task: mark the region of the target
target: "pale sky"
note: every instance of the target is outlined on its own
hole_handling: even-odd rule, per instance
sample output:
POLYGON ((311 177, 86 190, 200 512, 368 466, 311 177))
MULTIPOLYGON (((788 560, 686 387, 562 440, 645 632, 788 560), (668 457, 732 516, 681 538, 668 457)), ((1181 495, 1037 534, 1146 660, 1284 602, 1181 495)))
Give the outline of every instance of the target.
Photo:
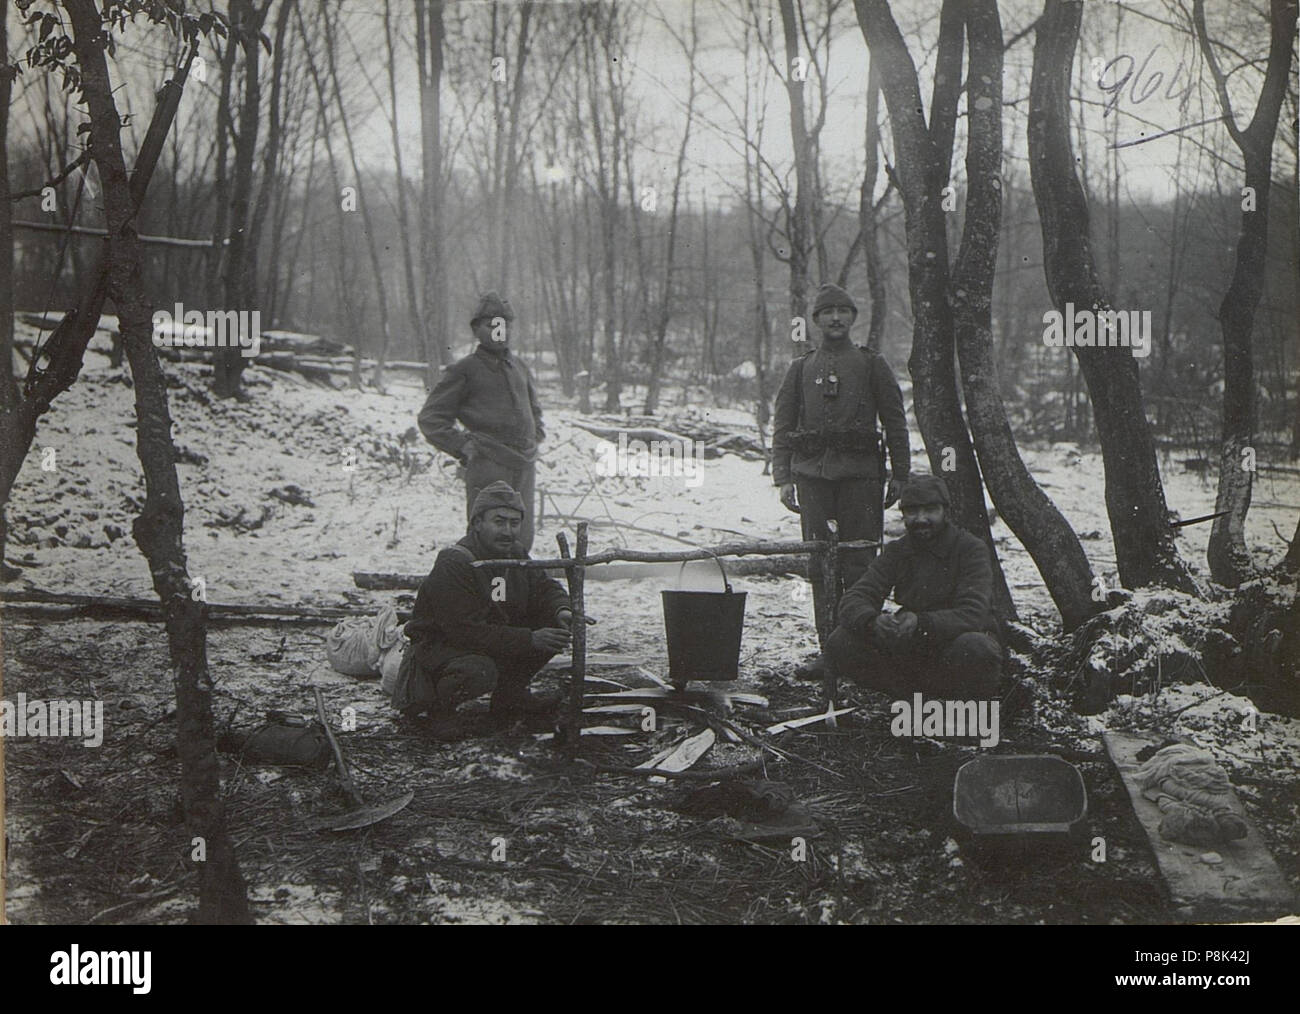
MULTIPOLYGON (((1217 122, 1218 102, 1191 35, 1159 22, 1171 19, 1165 3, 1152 0, 1122 5, 1096 0, 1086 6, 1074 77, 1090 139, 1086 157, 1095 187, 1109 170, 1108 141, 1131 142, 1172 130, 1167 137, 1119 148, 1116 162, 1123 196, 1171 200, 1177 188, 1212 187, 1215 156, 1228 159, 1218 167, 1225 192, 1240 186, 1239 157, 1222 124, 1217 122), (1181 156, 1181 175, 1175 180, 1173 166, 1181 156)), ((642 122, 654 125, 638 158, 642 173, 670 180, 684 121, 689 67, 681 48, 658 18, 659 13, 684 35, 688 26, 689 0, 656 0, 641 19, 639 36, 628 52, 632 97, 642 122)), ((843 0, 828 60, 830 95, 821 148, 829 198, 855 202, 863 161, 867 50, 849 0, 843 0)), ((724 200, 743 176, 738 157, 721 132, 735 128, 730 114, 709 87, 701 87, 696 125, 688 152, 690 193, 724 200)), ((743 59, 733 40, 739 37, 737 14, 747 0, 697 0, 702 46, 697 71, 733 103, 742 102, 743 59)), ((118 101, 132 112, 138 138, 145 124, 169 45, 161 29, 130 30, 119 49, 116 69, 127 81, 118 101)), ((1005 99, 1009 104, 1003 128, 1010 154, 1006 172, 1028 180, 1024 127, 1033 39, 1032 31, 1007 52, 1005 99)), ((409 18, 399 27, 399 119, 408 176, 418 171, 419 140, 413 35, 407 0, 393 0, 394 10, 409 18)), ((387 100, 380 0, 346 0, 345 9, 363 69, 387 100)), ((892 5, 921 73, 921 94, 928 104, 930 64, 937 25, 938 0, 899 0, 892 5)), ((354 87, 354 127, 363 162, 389 170, 393 164, 388 124, 363 78, 354 87)), ((781 81, 769 79, 764 154, 780 171, 788 172, 792 164, 786 96, 781 81)), ((1267 24, 1246 4, 1233 3, 1239 45, 1253 58, 1267 53, 1267 24)), ((1037 0, 1005 0, 999 5, 1007 39, 1031 23, 1042 9, 1037 0)), ((1239 122, 1249 119, 1262 75, 1248 67, 1232 77, 1239 122)), ((23 95, 39 72, 26 69, 17 87, 12 129, 16 136, 32 132, 32 108, 23 95)), ((187 93, 181 119, 184 129, 202 132, 206 105, 187 93)), ((954 184, 961 186, 964 169, 964 117, 955 144, 954 184)), ((1279 142, 1274 176, 1284 178, 1291 173, 1290 152, 1279 142)), ((20 56, 27 34, 11 14, 11 44, 20 56)), ((780 23, 773 0, 752 0, 772 12, 780 44, 780 23)), ((1210 3, 1211 34, 1225 5, 1210 3)), ((443 108, 458 117, 458 106, 445 91, 443 108)), ((1239 61, 1220 56, 1229 70, 1239 61)), ((824 7, 806 1, 808 11, 824 7)), ((354 59, 345 45, 343 59, 354 59)))

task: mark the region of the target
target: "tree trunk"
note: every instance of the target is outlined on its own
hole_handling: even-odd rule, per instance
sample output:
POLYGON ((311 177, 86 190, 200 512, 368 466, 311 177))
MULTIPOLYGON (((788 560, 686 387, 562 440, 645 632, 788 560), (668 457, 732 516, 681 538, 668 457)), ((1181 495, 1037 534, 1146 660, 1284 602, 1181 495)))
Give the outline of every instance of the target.
POLYGON ((814 175, 804 105, 804 79, 795 73, 795 60, 799 55, 799 36, 794 0, 778 0, 782 25, 786 58, 785 83, 788 98, 792 141, 795 156, 796 186, 794 205, 789 227, 790 304, 792 317, 805 318, 807 314, 808 254, 810 250, 810 204, 814 197, 814 175))
POLYGON ((420 99, 422 151, 421 230, 421 259, 424 282, 422 336, 428 369, 427 383, 430 389, 436 384, 450 349, 450 338, 447 329, 447 269, 444 252, 444 205, 446 188, 442 170, 441 99, 440 93, 443 68, 444 23, 443 18, 444 0, 415 0, 417 27, 417 53, 420 65, 420 99))
MULTIPOLYGON (((344 211, 341 182, 331 140, 332 133, 327 114, 329 103, 321 76, 309 45, 306 50, 309 71, 322 115, 323 131, 332 189, 331 201, 333 205, 336 225, 336 241, 333 252, 334 269, 338 296, 342 304, 349 339, 354 349, 354 363, 352 383, 355 388, 361 388, 360 365, 363 351, 360 340, 362 315, 352 285, 354 274, 349 268, 345 216, 348 212, 344 211)), ((301 34, 307 39, 306 24, 300 8, 296 8, 301 34)), ((326 44, 331 45, 332 39, 327 35, 326 44)), ((353 182, 359 192, 359 181, 353 182)), ((322 8, 322 15, 327 16, 327 10, 322 8)))
MULTIPOLYGON (((1160 479, 1154 443, 1145 412, 1137 361, 1125 347, 1077 347, 1073 349, 1088 388, 1104 464, 1106 501, 1121 583, 1132 588, 1158 583, 1196 594, 1196 585, 1178 553, 1160 479)), ((1098 277, 1090 239, 1088 206, 1076 172, 1070 134, 1069 90, 1081 15, 1080 4, 1048 0, 1036 30, 1029 113, 1029 145, 1032 184, 1041 222, 1047 285, 1055 306, 1063 313, 1067 302, 1082 310, 1112 308, 1098 277)))
POLYGON ((1244 457, 1247 448, 1253 448, 1257 416, 1257 388, 1254 374, 1252 332, 1267 270, 1268 220, 1273 143, 1290 69, 1297 15, 1295 0, 1270 0, 1270 45, 1265 81, 1252 119, 1244 130, 1237 126, 1226 84, 1206 32, 1203 0, 1194 0, 1194 21, 1200 47, 1214 78, 1224 121, 1245 162, 1245 184, 1255 200, 1244 200, 1232 279, 1219 307, 1219 322, 1223 341, 1224 379, 1222 444, 1215 510, 1229 513, 1213 522, 1207 553, 1212 579, 1226 586, 1236 586, 1252 574, 1255 568, 1244 541, 1244 527, 1251 500, 1253 473, 1244 457))
MULTIPOLYGON (((858 254, 865 253, 868 286, 871 302, 871 312, 866 345, 874 351, 879 351, 883 331, 886 306, 886 296, 879 251, 877 218, 880 206, 874 201, 874 192, 879 174, 879 142, 880 138, 879 115, 880 84, 878 65, 872 60, 868 74, 865 143, 865 168, 859 193, 858 232, 841 267, 837 283, 842 288, 850 288, 849 274, 858 254)), ((889 190, 881 199, 882 205, 889 190)))
POLYGON ((362 185, 361 174, 339 82, 334 37, 328 8, 323 8, 323 14, 326 42, 326 60, 335 102, 338 109, 356 190, 357 205, 362 217, 368 253, 375 285, 380 322, 381 338, 372 381, 376 389, 383 394, 384 388, 383 372, 390 340, 390 324, 387 289, 375 239, 375 233, 366 196, 368 189, 362 185))
POLYGON ((495 284, 504 292, 508 292, 510 287, 509 268, 514 247, 509 236, 514 222, 519 169, 518 146, 519 125, 524 112, 523 99, 531 23, 534 7, 532 0, 524 0, 520 8, 520 23, 515 55, 514 78, 508 105, 509 115, 504 161, 499 178, 501 185, 498 196, 499 214, 496 221, 498 231, 497 246, 499 261, 493 262, 498 274, 495 284))
MULTIPOLYGON (((283 76, 288 23, 293 4, 281 0, 281 6, 277 12, 272 50, 271 89, 268 107, 268 128, 263 154, 261 184, 249 223, 243 289, 249 302, 257 302, 260 297, 259 251, 264 223, 268 217, 272 192, 276 189, 280 166, 280 154, 282 139, 282 110, 283 76)), ((273 306, 266 305, 267 321, 274 323, 273 306)), ((274 271, 279 269, 274 257, 270 260, 274 271)))
MULTIPOLYGON (((258 12, 252 0, 232 0, 231 9, 232 20, 231 45, 237 41, 244 54, 243 66, 244 86, 234 153, 228 243, 224 264, 223 281, 225 310, 250 310, 251 294, 245 287, 249 241, 248 236, 253 184, 253 169, 260 115, 259 61, 261 44, 258 36, 267 7, 258 12)), ((214 392, 219 398, 241 396, 241 377, 246 361, 239 347, 213 349, 214 392)))
MULTIPOLYGON (((216 161, 213 180, 214 216, 211 251, 205 269, 205 299, 210 307, 218 303, 222 267, 226 253, 226 241, 228 234, 230 182, 228 176, 230 142, 232 135, 230 101, 234 75, 234 65, 239 46, 232 33, 226 37, 220 59, 220 81, 213 141, 216 161)), ((230 13, 232 21, 237 0, 231 0, 230 13)), ((217 362, 214 358, 214 385, 217 379, 217 362)))
POLYGON ((387 57, 386 68, 390 109, 389 114, 390 133, 394 155, 396 180, 395 184, 401 260, 407 297, 407 309, 412 338, 417 342, 416 355, 427 352, 423 337, 425 329, 421 319, 419 293, 415 272, 415 259, 413 250, 399 127, 399 108, 396 71, 397 57, 393 38, 391 20, 391 0, 384 0, 383 22, 387 57))
POLYGON ((644 409, 645 414, 652 415, 657 411, 664 366, 667 331, 671 319, 681 191, 686 168, 686 160, 694 119, 696 92, 696 75, 695 70, 698 36, 695 18, 695 2, 691 1, 691 43, 684 55, 689 68, 689 83, 685 126, 679 148, 669 216, 667 246, 665 255, 664 276, 653 348, 651 369, 644 409))
POLYGON ((883 90, 892 125, 897 175, 904 204, 908 251, 909 289, 913 318, 913 347, 908 363, 914 386, 914 409, 934 474, 944 476, 952 496, 954 521, 988 544, 995 570, 994 609, 1004 619, 1017 615, 993 545, 979 470, 961 409, 957 388, 953 315, 948 299, 949 271, 946 223, 942 192, 948 181, 961 74, 963 23, 957 2, 946 0, 943 5, 929 127, 925 124, 916 70, 886 0, 855 0, 857 16, 873 60, 879 62, 883 90), (956 466, 945 471, 945 458, 956 466))
POLYGON ((164 612, 177 698, 177 744, 181 765, 181 793, 187 825, 186 855, 201 842, 206 855, 199 869, 200 895, 197 921, 205 923, 251 923, 244 882, 226 829, 211 709, 211 679, 207 668, 203 603, 192 598, 183 545, 183 515, 165 382, 152 342, 152 316, 143 286, 140 249, 132 223, 138 204, 127 175, 120 139, 120 123, 104 52, 105 36, 94 0, 64 0, 73 25, 75 51, 82 74, 83 96, 91 118, 91 145, 103 189, 108 231, 108 289, 113 297, 134 382, 137 417, 137 447, 146 482, 145 506, 133 525, 134 536, 148 563, 164 612))
MULTIPOLYGON (((13 275, 14 262, 12 216, 8 162, 8 141, 9 107, 15 68, 10 65, 7 30, 9 0, 0 0, 0 411, 8 412, 17 405, 18 395, 13 369, 14 306, 13 275)), ((3 563, 4 544, 3 537, 4 521, 0 518, 0 567, 3 563)))
POLYGON ((966 163, 968 192, 961 245, 952 274, 951 292, 959 360, 968 416, 983 476, 998 513, 1029 551, 1061 615, 1064 629, 1070 632, 1101 606, 1092 597, 1092 571, 1079 540, 1063 516, 1031 476, 1020 457, 1001 399, 993 350, 991 309, 1001 215, 1003 37, 995 0, 970 0, 965 16, 969 45, 968 94, 969 120, 966 163))

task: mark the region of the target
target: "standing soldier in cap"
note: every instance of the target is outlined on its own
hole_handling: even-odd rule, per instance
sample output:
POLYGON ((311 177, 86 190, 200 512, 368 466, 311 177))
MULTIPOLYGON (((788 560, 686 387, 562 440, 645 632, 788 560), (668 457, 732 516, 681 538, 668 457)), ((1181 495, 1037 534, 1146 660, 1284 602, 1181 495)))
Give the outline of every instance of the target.
MULTIPOLYGON (((882 509, 883 455, 877 417, 883 422, 891 472, 883 507, 893 505, 907 480, 910 464, 909 440, 900 388, 888 364, 880 354, 852 344, 848 334, 859 312, 850 294, 834 284, 823 284, 816 295, 812 319, 821 332, 821 344, 790 365, 775 402, 772 471, 783 505, 800 515, 804 540, 826 540, 829 536, 828 520, 836 520, 839 540, 881 540, 883 530, 882 509)), ((861 577, 875 552, 869 549, 844 552, 840 570, 846 589, 861 577)), ((831 633, 825 622, 821 560, 814 556, 810 568, 819 641, 831 633)))
POLYGON ((475 560, 527 557, 517 540, 526 516, 526 506, 517 492, 504 482, 493 482, 478 493, 472 506, 468 535, 440 552, 418 592, 412 616, 404 629, 410 640, 392 686, 384 685, 395 707, 409 718, 426 712, 431 716, 433 736, 446 740, 458 739, 466 730, 455 712, 457 705, 491 692, 490 716, 500 724, 549 718, 557 699, 530 694, 528 684, 549 659, 569 645, 572 613, 569 597, 560 584, 539 569, 472 567, 475 560))
POLYGON ((871 688, 910 693, 918 691, 947 699, 992 699, 998 695, 1002 655, 998 623, 992 610, 993 572, 989 548, 979 539, 948 520, 949 493, 942 479, 929 474, 910 478, 899 500, 907 535, 886 545, 861 579, 844 594, 837 628, 826 642, 822 656, 803 674, 815 678, 844 677, 871 688), (891 591, 899 611, 886 613, 883 606, 891 591))
POLYGON ((471 510, 478 493, 492 482, 503 481, 518 491, 527 509, 518 538, 525 552, 531 549, 534 531, 532 514, 538 444, 545 438, 542 414, 530 373, 522 361, 511 355, 508 343, 513 312, 508 303, 492 290, 482 296, 469 322, 479 344, 475 351, 448 368, 420 411, 417 424, 427 440, 435 447, 457 458, 465 467, 467 511, 471 510))

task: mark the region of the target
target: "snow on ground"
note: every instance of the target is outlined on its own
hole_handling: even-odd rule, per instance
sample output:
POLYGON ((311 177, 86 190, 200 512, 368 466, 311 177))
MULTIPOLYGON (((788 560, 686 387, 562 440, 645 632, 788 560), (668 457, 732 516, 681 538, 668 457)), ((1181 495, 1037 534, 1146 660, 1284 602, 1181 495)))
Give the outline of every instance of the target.
MULTIPOLYGON (((195 364, 167 363, 185 512, 190 574, 203 577, 210 602, 343 604, 377 599, 353 588, 353 570, 424 573, 437 550, 464 534, 463 495, 455 466, 411 431, 424 394, 413 374, 393 375, 389 393, 324 390, 288 374, 253 368, 246 372, 252 403, 217 401, 207 398, 208 369, 195 364)), ((134 393, 102 355, 91 354, 80 379, 39 423, 36 440, 19 476, 10 508, 11 559, 31 566, 25 578, 47 590, 151 597, 149 573, 129 533, 144 491, 134 447, 134 393)), ((760 463, 729 455, 703 462, 699 483, 685 476, 600 476, 603 441, 571 425, 575 414, 543 391, 549 432, 538 471, 538 485, 548 491, 547 514, 558 508, 592 520, 591 547, 677 548, 742 538, 798 538, 798 518, 782 508, 760 463), (610 527, 609 522, 662 532, 664 536, 610 527)), ((1078 533, 1095 568, 1114 585, 1114 555, 1102 496, 1100 455, 1061 444, 1021 448, 1031 471, 1078 533)), ((1253 549, 1276 558, 1285 547, 1272 528, 1292 531, 1300 481, 1287 474, 1261 472, 1247 531, 1253 549)), ((1022 613, 1047 619, 1055 613, 1028 554, 1000 520, 993 529, 1008 580, 1022 613)), ((1188 518, 1213 511, 1214 484, 1166 459, 1162 464, 1169 508, 1188 518)), ((738 580, 799 633, 811 619, 811 603, 786 580, 738 580), (782 591, 772 601, 761 591, 775 586, 782 591)), ((593 593, 593 613, 608 600, 616 614, 656 589, 671 584, 675 568, 667 580, 601 583, 593 593)), ((1180 549, 1193 567, 1203 572, 1208 523, 1178 530, 1180 549)), ((741 428, 753 425, 744 409, 705 410, 709 420, 741 428)), ((535 544, 534 555, 554 555, 556 524, 547 520, 535 544)), ((919 435, 913 433, 913 469, 927 468, 919 435)), ((887 538, 902 534, 900 515, 887 511, 887 538)), ((644 608, 627 610, 643 625, 644 608)))
MULTIPOLYGON (((353 570, 424 573, 438 549, 464 534, 463 490, 454 468, 412 431, 425 393, 411 374, 394 374, 389 393, 323 390, 292 375, 252 367, 245 376, 253 400, 246 404, 211 400, 208 368, 166 362, 184 502, 190 574, 203 577, 209 602, 373 606, 393 597, 354 588, 353 570)), ((134 392, 104 356, 92 352, 80 379, 41 421, 9 506, 11 561, 24 566, 23 582, 42 590, 154 598, 147 567, 129 533, 145 493, 134 447, 134 392)), ((579 416, 552 390, 542 391, 549 429, 537 482, 548 491, 547 514, 558 507, 592 521, 592 547, 675 548, 749 538, 797 539, 799 519, 782 508, 761 463, 729 455, 703 462, 703 478, 599 476, 603 441, 571 424, 579 416)), ((1099 721, 1074 714, 1046 672, 1025 678, 1035 690, 1034 723, 1069 740, 1102 726, 1156 728, 1193 737, 1233 771, 1275 781, 1290 778, 1300 762, 1300 722, 1262 714, 1256 736, 1240 732, 1249 702, 1190 679, 1164 685, 1154 698, 1123 698, 1099 721)), ((375 685, 331 673, 316 636, 297 636, 281 662, 251 661, 276 641, 274 632, 253 629, 212 631, 207 646, 222 698, 296 710, 309 709, 301 674, 326 686, 331 708, 354 707, 364 728, 389 730, 393 714, 375 685)), ((805 582, 792 578, 735 578, 734 586, 749 593, 741 676, 783 704, 800 703, 784 672, 816 646, 805 582)), ((1114 584, 1114 562, 1097 453, 1059 444, 1021 447, 1027 465, 1079 534, 1094 566, 1114 584)), ((663 578, 589 583, 588 606, 601 622, 590 631, 589 648, 636 655, 661 675, 667 667, 658 591, 676 581, 677 567, 667 567, 663 578)), ((51 693, 70 679, 134 679, 123 687, 167 687, 143 670, 166 668, 162 629, 130 624, 112 632, 93 671, 62 672, 40 629, 18 630, 34 647, 10 646, 19 674, 51 693)), ((407 895, 434 900, 434 918, 450 922, 523 922, 540 913, 435 875, 402 872, 385 892, 370 893, 365 917, 378 922, 407 895)), ((1247 534, 1254 550, 1275 560, 1285 547, 1272 528, 1293 531, 1300 479, 1261 471, 1247 534)), ((252 896, 262 921, 328 921, 338 914, 337 884, 302 884, 256 881, 252 896)), ((454 751, 444 786, 519 784, 537 761, 472 740, 454 751)), ((999 520, 992 530, 1021 615, 1050 636, 1056 615, 1027 553, 999 520)), ((1214 483, 1163 460, 1168 505, 1186 518, 1213 511, 1214 483)), ((1152 624, 1168 623, 1169 644, 1200 617, 1165 608, 1159 592, 1148 592, 1152 624)), ((1178 530, 1183 557, 1202 573, 1208 524, 1178 530)), ((307 810, 327 781, 293 780, 284 805, 307 810)), ((708 421, 752 433, 747 409, 705 409, 708 421)), ((907 838, 880 862, 927 862, 928 851, 907 838)), ((86 638, 108 632, 87 620, 58 626, 56 637, 86 638)), ((557 523, 545 522, 533 555, 554 555, 557 523)), ((439 839, 428 848, 454 855, 467 850, 466 842, 439 839)), ((384 785, 415 777, 384 763, 384 785)), ((887 538, 902 534, 899 513, 887 511, 887 538)), ((921 440, 913 433, 914 469, 926 470, 921 440)), ((348 748, 368 765, 363 737, 348 748)), ((164 792, 154 806, 161 813, 174 803, 164 792)), ((654 827, 675 819, 657 808, 654 827)), ((1249 800, 1256 782, 1237 783, 1249 800)), ((388 874, 366 868, 367 883, 388 874)))

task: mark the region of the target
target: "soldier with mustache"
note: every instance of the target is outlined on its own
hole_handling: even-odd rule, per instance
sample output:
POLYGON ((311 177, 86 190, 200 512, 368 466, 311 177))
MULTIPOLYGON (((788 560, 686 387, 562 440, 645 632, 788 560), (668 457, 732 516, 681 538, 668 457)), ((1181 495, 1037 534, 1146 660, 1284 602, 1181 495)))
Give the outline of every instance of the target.
POLYGON ((950 496, 943 479, 932 475, 911 476, 899 500, 907 535, 886 545, 862 577, 844 596, 839 609, 839 625, 830 636, 819 659, 802 674, 813 678, 844 677, 866 687, 910 694, 917 691, 945 699, 991 699, 998 695, 1002 654, 998 624, 992 609, 993 574, 989 548, 978 538, 949 521, 950 496), (900 609, 890 614, 883 609, 890 592, 900 609))
MULTIPOLYGON (((828 540, 830 521, 835 521, 840 541, 881 540, 884 509, 896 501, 909 473, 909 439, 900 387, 886 360, 875 351, 852 344, 849 333, 859 313, 853 298, 843 289, 830 283, 822 285, 815 296, 812 318, 821 333, 820 345, 792 363, 776 398, 772 447, 772 475, 784 507, 800 514, 804 540, 828 540), (892 474, 883 494, 884 464, 878 418, 883 426, 892 474)), ((862 576, 875 551, 871 548, 843 552, 839 577, 846 589, 862 576)), ((822 642, 831 630, 826 621, 821 558, 813 556, 810 571, 819 638, 822 642)))

